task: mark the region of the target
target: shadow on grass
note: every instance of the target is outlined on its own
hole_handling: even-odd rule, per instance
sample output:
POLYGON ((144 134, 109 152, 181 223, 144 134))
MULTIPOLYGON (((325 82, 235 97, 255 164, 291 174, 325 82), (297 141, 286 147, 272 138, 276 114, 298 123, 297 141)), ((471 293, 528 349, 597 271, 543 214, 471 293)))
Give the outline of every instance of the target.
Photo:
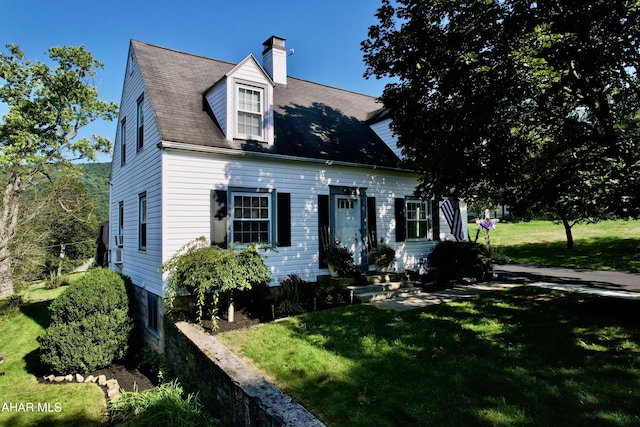
POLYGON ((595 237, 586 239, 576 239, 574 243, 574 249, 570 250, 566 249, 566 242, 538 243, 525 244, 499 247, 502 252, 521 263, 539 265, 557 266, 606 270, 610 269, 622 271, 640 272, 640 238, 634 238, 622 239, 618 238, 595 237))
POLYGON ((41 302, 31 303, 20 307, 20 311, 28 317, 38 323, 42 328, 46 328, 49 324, 49 314, 48 307, 52 301, 43 301, 41 302))
POLYGON ((291 336, 311 347, 344 362, 345 366, 316 370, 314 364, 306 365, 283 359, 284 368, 275 375, 289 385, 287 390, 328 423, 335 426, 378 425, 529 425, 533 426, 586 425, 614 426, 640 424, 640 390, 636 387, 640 377, 640 326, 634 313, 640 311, 640 303, 561 294, 539 289, 521 288, 510 292, 489 294, 482 297, 401 313, 364 306, 355 306, 302 316, 281 325, 289 330, 291 336))

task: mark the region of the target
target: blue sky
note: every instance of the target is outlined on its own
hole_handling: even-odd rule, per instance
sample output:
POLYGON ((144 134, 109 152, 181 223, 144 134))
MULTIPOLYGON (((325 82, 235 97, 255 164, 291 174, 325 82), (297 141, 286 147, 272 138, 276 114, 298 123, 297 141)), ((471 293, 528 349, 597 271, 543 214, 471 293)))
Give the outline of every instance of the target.
MULTIPOLYGON (((101 98, 119 103, 125 71, 129 41, 135 39, 178 50, 236 63, 251 53, 261 59, 262 43, 273 34, 286 38, 286 47, 296 51, 288 60, 288 75, 295 77, 379 97, 386 82, 374 79, 365 80, 363 76, 365 69, 359 44, 367 37, 368 27, 376 23, 375 13, 381 0, 235 0, 221 1, 115 0, 111 1, 45 0, 0 0, 0 37, 3 53, 8 42, 19 44, 28 59, 45 60, 45 52, 50 46, 83 45, 106 67, 96 76, 101 98)), ((93 124, 85 133, 96 133, 114 140, 116 128, 115 122, 93 124)), ((100 156, 100 161, 110 161, 110 155, 100 156)), ((0 115, 7 111, 0 108, 0 115)))

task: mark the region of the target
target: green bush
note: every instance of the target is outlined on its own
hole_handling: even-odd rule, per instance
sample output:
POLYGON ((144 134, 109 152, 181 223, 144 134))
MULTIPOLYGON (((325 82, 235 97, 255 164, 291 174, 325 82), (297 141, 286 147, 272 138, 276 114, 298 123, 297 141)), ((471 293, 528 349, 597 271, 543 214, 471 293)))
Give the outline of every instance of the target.
POLYGON ((127 352, 129 335, 133 327, 129 314, 129 304, 123 278, 118 274, 109 270, 97 269, 88 272, 51 303, 50 308, 51 325, 45 330, 44 335, 39 338, 41 362, 56 374, 85 373, 107 366, 115 361, 123 358, 127 352))
POLYGON ((125 356, 127 349, 128 332, 131 327, 127 313, 120 310, 116 310, 109 315, 100 313, 89 316, 79 321, 51 325, 39 339, 41 350, 40 358, 42 362, 57 374, 82 373, 87 373, 109 365, 115 360, 120 360, 125 356))
POLYGON ((198 396, 194 394, 186 394, 178 382, 174 380, 153 389, 140 392, 123 392, 118 403, 109 407, 108 414, 112 425, 135 426, 174 426, 215 427, 223 425, 211 416, 199 400, 198 396))
POLYGON ((100 313, 107 314, 115 310, 122 310, 129 311, 129 302, 123 278, 117 273, 107 269, 100 268, 90 270, 67 289, 51 303, 49 310, 52 323, 66 323, 78 321, 90 315, 100 313))
POLYGON ((278 297, 279 304, 277 310, 280 314, 289 315, 293 315, 301 313, 305 311, 301 304, 301 290, 309 286, 309 283, 305 281, 296 274, 291 274, 279 280, 280 290, 278 297))
POLYGON ((186 244, 161 267, 162 271, 169 273, 168 287, 165 296, 169 312, 175 312, 177 308, 175 304, 178 296, 188 294, 193 298, 198 322, 202 322, 205 312, 211 313, 212 329, 217 330, 218 312, 218 306, 220 295, 225 292, 241 291, 270 282, 271 274, 263 261, 263 257, 256 246, 252 245, 247 246, 240 251, 225 249, 210 245, 206 238, 200 237, 186 244))
POLYGON ((481 280, 492 271, 491 257, 486 248, 481 244, 470 242, 442 241, 434 248, 432 253, 428 255, 429 265, 429 271, 438 281, 453 280, 459 280, 465 277, 475 278, 481 280))

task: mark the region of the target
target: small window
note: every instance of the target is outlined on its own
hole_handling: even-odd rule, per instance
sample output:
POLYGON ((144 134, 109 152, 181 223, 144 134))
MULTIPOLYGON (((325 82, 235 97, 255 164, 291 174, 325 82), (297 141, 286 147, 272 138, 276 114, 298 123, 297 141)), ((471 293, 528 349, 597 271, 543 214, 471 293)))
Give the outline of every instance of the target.
POLYGON ((244 244, 270 241, 271 215, 270 194, 235 193, 232 199, 233 205, 232 209, 233 215, 233 241, 244 244))
MULTIPOLYGON (((118 236, 123 236, 124 230, 124 202, 120 200, 118 207, 118 236)), ((121 241, 119 245, 120 246, 122 246, 121 241)), ((122 240, 122 237, 117 238, 122 240)))
POLYGON ((407 198, 406 201, 406 235, 407 239, 432 239, 431 220, 431 205, 423 200, 407 198))
POLYGON ((139 196, 139 250, 146 250, 147 242, 147 202, 146 193, 141 193, 139 196))
POLYGON ((263 93, 262 89, 239 86, 238 89, 237 112, 237 137, 245 139, 254 139, 263 140, 263 93))
POLYGON ((120 143, 121 165, 124 165, 126 162, 126 121, 124 118, 121 123, 120 143))
POLYGON ((159 314, 158 305, 158 296, 149 292, 147 294, 147 326, 153 331, 157 333, 159 329, 158 328, 158 312, 159 314))
POLYGON ((143 104, 144 99, 142 95, 138 100, 137 105, 137 150, 139 151, 143 148, 144 144, 144 102, 143 104))

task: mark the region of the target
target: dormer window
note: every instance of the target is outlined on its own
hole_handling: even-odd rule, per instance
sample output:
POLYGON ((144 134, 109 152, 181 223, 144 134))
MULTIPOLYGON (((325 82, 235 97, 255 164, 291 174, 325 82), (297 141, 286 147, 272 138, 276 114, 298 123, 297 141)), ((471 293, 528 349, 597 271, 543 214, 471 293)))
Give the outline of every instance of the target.
POLYGON ((239 85, 237 93, 237 127, 236 138, 245 139, 264 140, 264 89, 249 86, 239 85))

